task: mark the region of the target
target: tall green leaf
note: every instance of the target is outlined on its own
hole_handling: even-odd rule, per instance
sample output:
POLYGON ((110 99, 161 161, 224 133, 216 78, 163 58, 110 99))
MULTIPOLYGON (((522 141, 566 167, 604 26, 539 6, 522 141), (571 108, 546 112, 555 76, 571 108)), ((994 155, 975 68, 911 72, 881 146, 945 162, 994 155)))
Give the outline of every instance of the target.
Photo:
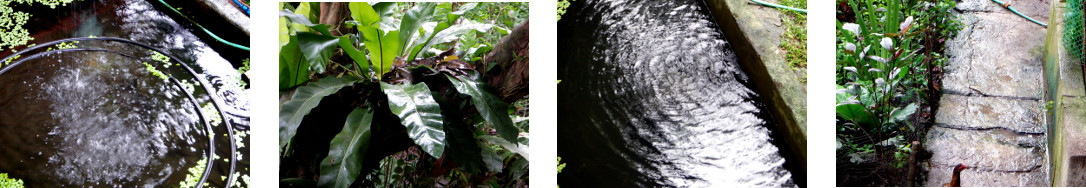
POLYGON ((386 33, 383 32, 375 26, 358 26, 359 31, 361 31, 363 42, 369 52, 371 63, 374 67, 379 68, 378 74, 382 74, 390 70, 395 58, 398 54, 397 51, 399 48, 399 31, 393 31, 386 33))
POLYGON ((400 28, 399 27, 400 37, 399 41, 401 45, 396 54, 404 54, 407 47, 411 45, 411 38, 419 29, 421 25, 429 20, 433 13, 435 4, 431 2, 425 2, 406 12, 402 18, 400 28))
POLYGON ((408 134, 414 141, 418 145, 425 151, 435 158, 440 158, 444 151, 446 135, 443 129, 443 118, 440 112, 440 107, 432 96, 428 86, 424 83, 415 84, 405 83, 397 85, 393 85, 381 82, 381 87, 388 97, 389 106, 392 112, 398 116, 402 124, 407 128, 408 134))
POLYGON ((374 111, 356 107, 348 116, 341 132, 336 135, 330 143, 328 156, 320 162, 320 178, 318 182, 319 187, 324 187, 345 188, 350 186, 355 180, 359 176, 363 160, 369 144, 371 135, 370 129, 374 111))
POLYGON ((326 62, 330 60, 333 51, 339 42, 338 38, 327 35, 318 35, 314 33, 304 32, 297 33, 298 45, 300 49, 303 53, 310 66, 309 69, 319 74, 324 72, 326 62))
POLYGON ((288 40, 286 44, 281 46, 279 54, 279 64, 280 68, 279 77, 279 90, 285 90, 297 86, 309 80, 309 74, 310 74, 308 61, 305 61, 298 46, 296 36, 292 35, 287 35, 288 40))
POLYGON ((280 106, 279 123, 280 123, 279 132, 280 136, 279 143, 280 149, 283 149, 291 140, 295 136, 297 129, 305 115, 307 115, 311 110, 317 106, 322 98, 338 91, 344 87, 354 84, 356 81, 351 78, 343 78, 327 77, 320 80, 298 88, 290 100, 284 103, 280 106))
POLYGON ((499 145, 503 147, 512 152, 522 156, 527 160, 529 160, 529 152, 528 154, 529 149, 527 145, 519 145, 511 143, 503 139, 496 137, 487 135, 479 136, 479 137, 491 143, 499 145))
POLYGON ((364 26, 371 26, 380 20, 380 17, 374 9, 369 3, 361 2, 352 2, 348 4, 348 8, 351 12, 351 16, 353 20, 360 22, 364 26))
POLYGON ((512 143, 516 143, 519 133, 519 129, 514 126, 512 121, 508 114, 508 104, 502 101, 499 97, 494 95, 492 91, 486 83, 480 79, 477 72, 471 72, 462 78, 447 76, 455 88, 460 93, 465 94, 470 96, 472 105, 477 109, 482 117, 493 125, 501 137, 512 143))
MULTIPOLYGON (((409 56, 408 60, 412 60, 416 57, 424 50, 429 49, 433 45, 438 43, 447 42, 453 40, 458 36, 469 31, 473 30, 481 32, 485 32, 493 26, 491 24, 473 23, 463 23, 461 24, 449 26, 447 29, 443 29, 439 31, 435 30, 433 36, 429 37, 426 42, 420 44, 414 48, 409 56)), ((439 23, 439 28, 441 25, 439 23)))
POLYGON ((339 45, 350 58, 354 60, 356 65, 361 72, 362 70, 362 75, 368 76, 371 71, 371 64, 363 52, 357 49, 352 43, 349 36, 340 36, 339 39, 339 45))

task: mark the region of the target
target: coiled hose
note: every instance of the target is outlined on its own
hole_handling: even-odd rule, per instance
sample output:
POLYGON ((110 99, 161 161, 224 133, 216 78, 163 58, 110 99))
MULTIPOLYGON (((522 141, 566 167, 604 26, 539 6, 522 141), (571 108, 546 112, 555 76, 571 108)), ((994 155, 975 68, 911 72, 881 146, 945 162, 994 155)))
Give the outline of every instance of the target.
MULTIPOLYGON (((165 55, 182 67, 194 77, 207 92, 215 108, 220 112, 219 114, 228 130, 227 136, 231 145, 230 156, 230 168, 228 172, 225 187, 230 187, 235 179, 233 175, 236 172, 237 150, 236 142, 234 138, 234 129, 232 124, 223 112, 222 101, 215 95, 215 91, 210 85, 208 81, 201 77, 192 69, 178 58, 161 50, 142 43, 120 38, 104 37, 88 38, 84 37, 82 38, 72 38, 59 40, 48 42, 30 47, 9 55, 1 59, 0 62, 6 62, 10 59, 15 58, 19 59, 4 67, 0 68, 0 75, 6 72, 28 60, 36 59, 48 55, 69 52, 89 51, 90 52, 105 52, 117 54, 128 58, 137 59, 134 57, 114 50, 102 49, 97 49, 77 48, 53 50, 41 52, 24 58, 19 58, 22 54, 46 47, 65 42, 78 41, 101 41, 125 43, 142 47, 165 55)), ((211 124, 204 114, 203 110, 195 110, 210 135, 209 138, 209 152, 206 157, 210 161, 205 165, 205 170, 198 183, 196 184, 198 188, 202 188, 208 177, 212 171, 215 156, 214 137, 215 133, 211 124)), ((180 92, 184 93, 191 103, 196 107, 200 106, 196 101, 195 97, 190 92, 180 92)), ((177 88, 183 88, 179 80, 169 75, 169 79, 177 88)))

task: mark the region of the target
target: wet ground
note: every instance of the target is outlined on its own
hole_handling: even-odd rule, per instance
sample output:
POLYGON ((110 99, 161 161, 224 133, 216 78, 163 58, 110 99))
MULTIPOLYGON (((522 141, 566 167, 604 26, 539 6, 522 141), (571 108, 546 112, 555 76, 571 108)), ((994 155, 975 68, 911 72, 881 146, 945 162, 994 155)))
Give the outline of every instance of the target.
MULTIPOLYGON (((174 187, 185 180, 188 170, 212 153, 217 157, 212 159, 212 172, 207 177, 210 187, 224 187, 232 165, 236 171, 233 175, 237 182, 248 182, 248 117, 228 115, 229 125, 221 122, 209 127, 202 123, 196 111, 212 103, 211 94, 222 98, 224 113, 248 115, 248 92, 236 85, 238 73, 224 57, 147 1, 107 0, 60 7, 55 10, 33 12, 32 23, 50 23, 46 25, 28 26, 37 44, 66 38, 96 36, 128 39, 161 49, 178 58, 200 74, 192 75, 176 65, 158 69, 188 83, 198 84, 196 77, 206 79, 217 92, 209 93, 197 84, 193 91, 196 101, 190 101, 184 94, 185 90, 155 76, 147 70, 143 63, 157 64, 147 49, 123 43, 85 41, 75 44, 79 48, 106 49, 131 56, 105 52, 66 52, 29 60, 0 76, 0 172, 8 173, 9 177, 21 179, 30 187, 174 187), (229 138, 231 127, 235 141, 229 138), (231 155, 238 158, 231 163, 231 155)), ((230 54, 230 60, 247 58, 249 54, 230 54)))
POLYGON ((574 1, 559 24, 559 80, 558 154, 567 165, 557 179, 562 187, 711 187, 715 186, 792 187, 797 185, 788 169, 789 165, 778 146, 782 140, 775 140, 774 125, 747 77, 736 62, 736 56, 713 19, 697 0, 659 2, 631 1, 586 1, 574 1))
MULTIPOLYGON (((932 158, 922 165, 928 172, 924 186, 939 186, 950 181, 952 169, 958 164, 964 164, 970 167, 961 173, 961 186, 1049 186, 1047 151, 1048 129, 1044 112, 1043 49, 1045 38, 1045 28, 1018 16, 1001 6, 988 0, 970 0, 959 3, 956 9, 962 11, 957 15, 965 26, 953 40, 948 41, 946 52, 950 58, 943 81, 943 93, 936 116, 934 127, 929 130, 923 145, 932 154, 932 158)), ((1048 1, 1031 1, 1011 5, 1021 12, 1038 20, 1048 20, 1048 1)))

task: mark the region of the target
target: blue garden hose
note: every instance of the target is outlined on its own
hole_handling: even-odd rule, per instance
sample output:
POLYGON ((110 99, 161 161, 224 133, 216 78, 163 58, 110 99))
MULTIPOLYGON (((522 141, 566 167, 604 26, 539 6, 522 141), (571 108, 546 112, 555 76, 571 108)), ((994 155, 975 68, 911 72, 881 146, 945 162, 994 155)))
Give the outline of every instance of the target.
POLYGON ((991 0, 999 4, 1010 10, 1014 13, 1018 15, 1044 27, 1047 27, 1047 24, 1040 22, 1034 19, 1019 12, 1015 9, 1011 7, 1009 3, 1005 3, 998 0, 991 0))
POLYGON ((770 3, 758 0, 751 0, 752 2, 757 3, 762 5, 771 7, 778 8, 795 11, 800 12, 805 14, 808 12, 804 9, 794 8, 772 3, 770 3))
MULTIPOLYGON (((191 22, 201 29, 210 36, 216 40, 222 43, 232 47, 247 51, 251 51, 249 47, 230 42, 223 39, 214 34, 210 31, 200 25, 200 24, 185 16, 175 8, 166 3, 164 0, 157 0, 165 6, 173 11, 191 22)), ((248 11, 247 7, 246 10, 248 11)), ((237 2, 236 0, 234 1, 237 2)))
POLYGON ((233 0, 233 2, 243 9, 248 17, 249 14, 250 16, 250 11, 248 6, 244 5, 240 2, 238 1, 240 0, 233 0))

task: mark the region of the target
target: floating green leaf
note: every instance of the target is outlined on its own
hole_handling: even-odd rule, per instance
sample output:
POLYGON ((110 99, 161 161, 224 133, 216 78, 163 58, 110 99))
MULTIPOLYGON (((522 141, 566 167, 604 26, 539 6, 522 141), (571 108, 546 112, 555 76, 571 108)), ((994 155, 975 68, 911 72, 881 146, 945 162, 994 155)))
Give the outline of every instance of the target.
POLYGON ((369 145, 371 134, 370 129, 374 111, 356 107, 348 116, 341 132, 336 135, 332 140, 329 147, 329 154, 320 164, 320 178, 318 182, 319 187, 324 187, 345 188, 350 186, 359 175, 362 165, 363 159, 369 145))
POLYGON ((443 118, 440 112, 440 107, 432 96, 428 86, 424 83, 415 84, 405 83, 397 85, 393 85, 381 82, 381 87, 388 97, 389 106, 392 112, 398 116, 402 124, 407 128, 408 134, 414 141, 418 145, 425 151, 435 158, 440 158, 444 151, 446 134, 443 130, 443 118))
POLYGON ((297 129, 304 117, 314 108, 318 105, 321 99, 340 90, 342 88, 354 84, 356 80, 349 78, 343 78, 327 77, 320 80, 298 88, 290 100, 284 103, 280 107, 280 112, 279 121, 280 125, 279 130, 280 137, 279 144, 281 150, 289 143, 296 133, 297 129))
POLYGON ((512 121, 508 114, 508 104, 504 102, 498 97, 494 95, 484 81, 480 80, 477 72, 471 72, 462 78, 447 76, 457 91, 470 96, 472 105, 477 109, 482 117, 493 125, 501 137, 512 143, 516 143, 519 132, 519 129, 514 126, 512 121))

